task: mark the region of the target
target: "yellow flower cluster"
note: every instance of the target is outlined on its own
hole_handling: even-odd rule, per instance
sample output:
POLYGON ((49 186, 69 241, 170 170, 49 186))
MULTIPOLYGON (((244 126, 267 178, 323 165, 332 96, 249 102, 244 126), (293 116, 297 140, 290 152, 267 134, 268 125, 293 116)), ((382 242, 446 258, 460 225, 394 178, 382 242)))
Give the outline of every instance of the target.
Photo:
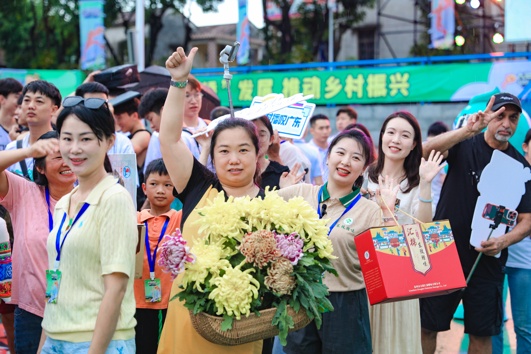
POLYGON ((208 236, 214 242, 233 238, 240 242, 246 233, 258 230, 268 230, 288 234, 296 231, 305 241, 304 251, 314 248, 321 258, 332 258, 332 244, 328 236, 328 230, 326 226, 326 220, 319 219, 314 209, 300 196, 286 201, 275 192, 267 192, 264 199, 244 197, 240 198, 229 197, 226 202, 222 192, 208 205, 198 211, 203 217, 198 220, 201 225, 199 230, 200 234, 208 236))
POLYGON ((215 301, 217 308, 217 315, 221 315, 226 314, 230 316, 235 316, 236 319, 240 319, 242 315, 249 315, 252 300, 258 298, 258 289, 260 285, 258 281, 250 273, 255 271, 251 268, 241 272, 240 268, 243 262, 235 268, 229 267, 224 268, 225 272, 224 276, 212 278, 212 284, 216 286, 209 295, 209 298, 215 301))
POLYGON ((283 235, 298 234, 304 243, 303 252, 322 258, 327 262, 334 258, 332 245, 327 233, 326 220, 320 220, 315 210, 301 198, 296 198, 286 201, 275 192, 267 192, 264 199, 247 197, 237 198, 230 197, 226 199, 224 194, 220 193, 204 207, 198 210, 201 217, 195 222, 199 224, 199 234, 190 252, 195 256, 195 262, 186 264, 181 286, 191 292, 196 291, 205 294, 215 305, 217 315, 233 316, 238 319, 250 313, 251 307, 264 289, 260 288, 258 273, 269 266, 264 287, 280 295, 290 295, 297 286, 293 274, 294 268, 289 260, 276 261, 281 257, 275 237, 271 230, 283 235), (242 258, 246 256, 247 262, 242 258))
POLYGON ((229 250, 225 249, 222 245, 214 243, 208 244, 203 241, 200 241, 195 243, 190 252, 196 257, 195 262, 186 264, 186 269, 181 283, 186 287, 189 283, 193 283, 193 287, 198 291, 203 292, 203 285, 205 280, 210 273, 215 276, 219 275, 220 270, 230 266, 230 262, 226 259, 229 255, 229 250))

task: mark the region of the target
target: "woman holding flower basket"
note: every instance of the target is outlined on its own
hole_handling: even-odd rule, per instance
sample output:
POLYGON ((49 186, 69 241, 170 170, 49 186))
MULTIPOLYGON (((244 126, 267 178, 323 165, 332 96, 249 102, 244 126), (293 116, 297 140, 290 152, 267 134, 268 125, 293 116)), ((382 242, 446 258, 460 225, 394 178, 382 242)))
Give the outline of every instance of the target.
MULTIPOLYGON (((221 192, 234 197, 261 197, 265 194, 255 183, 257 167, 258 140, 254 126, 251 122, 239 119, 229 119, 221 122, 213 133, 210 151, 216 174, 214 174, 196 160, 181 139, 181 131, 183 126, 184 106, 187 81, 197 49, 193 47, 188 56, 180 46, 167 60, 166 66, 172 76, 172 83, 169 90, 162 115, 160 134, 161 150, 163 158, 179 199, 183 202, 182 231, 189 245, 193 246, 193 237, 197 235, 199 226, 193 222, 201 216, 195 210, 205 205, 221 192)), ((262 353, 262 340, 236 346, 224 346, 212 343, 203 338, 193 327, 188 310, 178 299, 170 301, 165 324, 159 344, 159 353, 228 353, 235 354, 262 353)), ((241 276, 243 281, 241 289, 231 296, 237 299, 241 296, 249 293, 249 287, 245 287, 245 274, 234 272, 235 277, 241 276)), ((179 291, 182 275, 174 281, 171 294, 172 298, 179 291)), ((217 217, 223 219, 222 214, 217 217)))

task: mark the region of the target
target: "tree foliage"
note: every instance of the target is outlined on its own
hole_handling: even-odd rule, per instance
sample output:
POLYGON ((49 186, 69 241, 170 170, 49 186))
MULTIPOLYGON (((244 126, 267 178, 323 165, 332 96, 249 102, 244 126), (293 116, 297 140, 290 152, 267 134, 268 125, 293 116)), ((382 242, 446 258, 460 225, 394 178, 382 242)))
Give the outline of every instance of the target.
MULTIPOLYGON (((11 68, 70 69, 79 67, 80 51, 79 26, 79 13, 78 0, 2 0, 0 6, 0 48, 4 50, 6 65, 11 68)), ((187 0, 145 0, 145 21, 151 28, 146 47, 146 63, 150 63, 155 48, 157 36, 162 28, 162 16, 169 10, 182 10, 187 0)), ((134 26, 135 0, 114 0, 105 2, 104 8, 105 18, 105 24, 107 28, 116 23, 123 23, 125 32, 134 26)), ((222 0, 196 0, 197 4, 205 11, 213 11, 222 0)), ((120 56, 114 53, 110 61, 111 65, 121 64, 120 56)))
MULTIPOLYGON (((266 44, 267 62, 290 63, 317 61, 323 59, 322 52, 327 52, 328 42, 329 12, 328 1, 324 3, 314 0, 311 4, 302 2, 297 9, 298 14, 297 18, 290 18, 289 14, 293 4, 293 0, 272 0, 281 10, 282 16, 279 21, 273 21, 268 18, 266 10, 267 0, 261 0, 264 12, 264 33, 266 44)), ((365 9, 374 7, 375 0, 337 0, 339 11, 334 14, 334 60, 341 48, 341 40, 346 31, 353 28, 365 18, 365 9)))
POLYGON ((15 68, 67 68, 76 67, 79 60, 79 21, 75 4, 66 0, 18 0, 2 2, 0 6, 0 47, 4 50, 7 66, 15 68))

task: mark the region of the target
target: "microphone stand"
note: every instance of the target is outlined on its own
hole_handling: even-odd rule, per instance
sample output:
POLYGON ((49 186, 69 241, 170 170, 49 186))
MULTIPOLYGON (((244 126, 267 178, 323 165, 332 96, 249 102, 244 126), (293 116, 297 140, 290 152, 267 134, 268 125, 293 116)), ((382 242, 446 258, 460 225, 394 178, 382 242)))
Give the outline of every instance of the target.
POLYGON ((232 78, 232 74, 230 74, 229 67, 229 62, 233 62, 235 58, 240 45, 238 42, 235 42, 233 47, 228 45, 220 52, 220 56, 219 60, 222 65, 223 63, 224 72, 223 77, 226 81, 226 87, 227 85, 229 103, 230 113, 231 118, 235 118, 234 113, 233 100, 232 100, 230 84, 232 78))

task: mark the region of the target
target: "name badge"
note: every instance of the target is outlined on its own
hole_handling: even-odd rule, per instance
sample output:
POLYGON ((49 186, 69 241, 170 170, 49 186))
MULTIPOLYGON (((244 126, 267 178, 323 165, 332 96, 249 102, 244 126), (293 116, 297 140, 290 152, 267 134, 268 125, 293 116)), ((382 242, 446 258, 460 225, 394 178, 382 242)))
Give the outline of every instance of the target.
POLYGON ((161 302, 162 296, 160 279, 156 278, 152 280, 148 279, 144 281, 145 293, 145 301, 151 303, 161 302))
POLYGON ((53 304, 57 303, 58 294, 61 280, 62 274, 60 270, 46 270, 46 294, 47 303, 53 304))

